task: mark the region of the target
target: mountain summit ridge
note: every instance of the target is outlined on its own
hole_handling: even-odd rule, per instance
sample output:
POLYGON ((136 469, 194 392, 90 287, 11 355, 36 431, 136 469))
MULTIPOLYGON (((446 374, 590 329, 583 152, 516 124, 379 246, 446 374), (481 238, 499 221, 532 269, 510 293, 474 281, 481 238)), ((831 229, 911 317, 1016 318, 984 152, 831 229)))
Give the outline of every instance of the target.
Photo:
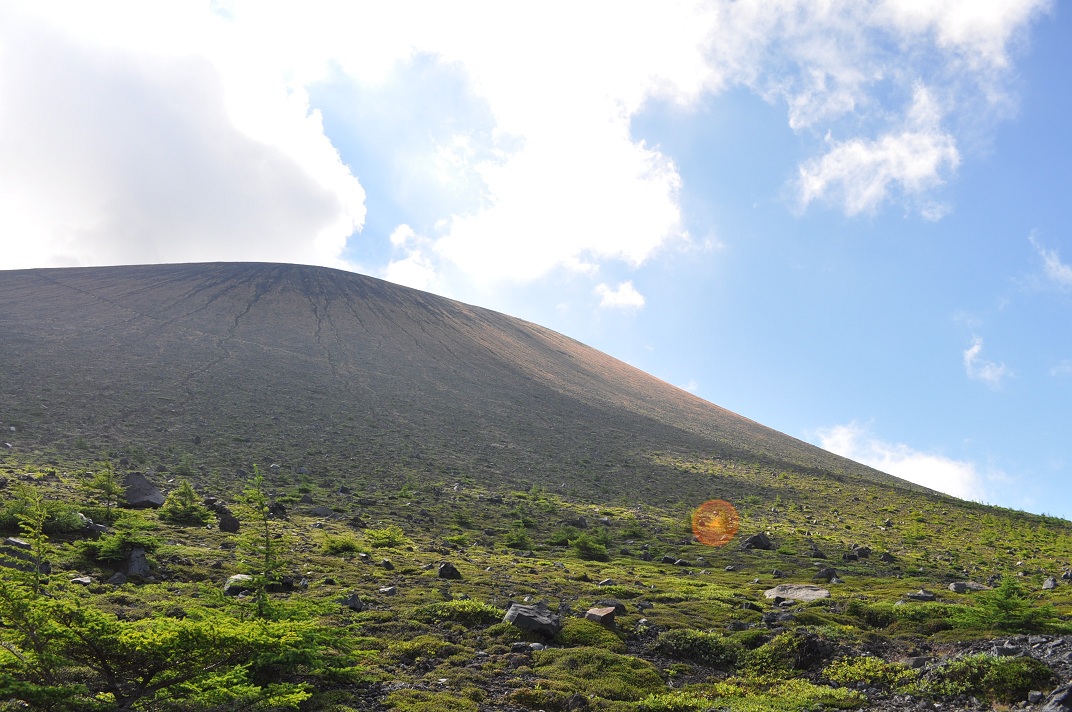
POLYGON ((99 447, 169 445, 222 468, 269 460, 370 478, 418 473, 582 487, 596 483, 614 492, 643 483, 665 494, 675 492, 674 469, 666 464, 676 456, 719 458, 760 468, 769 465, 917 490, 921 488, 792 438, 699 398, 562 334, 514 317, 358 274, 323 267, 262 263, 183 264, 0 271, 0 362, 6 364, 0 382, 4 423, 19 421, 12 447, 68 447, 77 440, 99 447))

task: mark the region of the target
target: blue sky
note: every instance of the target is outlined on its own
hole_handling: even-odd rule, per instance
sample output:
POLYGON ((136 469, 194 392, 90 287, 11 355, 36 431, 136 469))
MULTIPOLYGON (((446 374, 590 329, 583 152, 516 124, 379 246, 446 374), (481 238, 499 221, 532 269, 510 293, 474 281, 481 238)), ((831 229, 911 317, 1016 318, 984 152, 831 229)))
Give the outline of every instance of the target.
POLYGON ((6 3, 0 12, 0 268, 223 260, 261 260, 321 264, 366 273, 495 309, 549 326, 747 417, 894 474, 969 499, 1072 518, 1072 437, 1072 247, 1071 10, 1046 0, 828 2, 745 0, 707 3, 302 3, 6 3))

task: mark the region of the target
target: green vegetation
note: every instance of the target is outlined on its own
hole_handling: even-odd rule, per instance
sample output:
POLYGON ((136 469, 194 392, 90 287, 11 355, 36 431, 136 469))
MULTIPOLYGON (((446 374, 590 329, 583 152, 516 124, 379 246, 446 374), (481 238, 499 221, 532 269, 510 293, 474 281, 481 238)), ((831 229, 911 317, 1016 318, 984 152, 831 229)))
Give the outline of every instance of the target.
POLYGON ((160 511, 160 518, 169 523, 183 525, 203 525, 213 519, 213 514, 200 503, 200 499, 189 480, 181 479, 175 490, 168 494, 160 511))

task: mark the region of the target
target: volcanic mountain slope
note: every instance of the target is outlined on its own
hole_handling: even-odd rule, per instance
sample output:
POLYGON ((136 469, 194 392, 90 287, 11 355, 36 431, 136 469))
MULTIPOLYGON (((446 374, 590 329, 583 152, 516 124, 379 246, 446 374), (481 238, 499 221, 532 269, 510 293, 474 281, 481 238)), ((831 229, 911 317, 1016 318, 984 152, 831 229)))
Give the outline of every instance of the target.
POLYGON ((484 484, 543 485, 601 491, 600 495, 699 496, 713 484, 689 480, 668 461, 702 458, 732 467, 778 468, 909 488, 913 485, 826 452, 722 409, 564 336, 528 322, 361 275, 311 266, 228 263, 7 271, 0 274, 0 418, 15 451, 54 454, 78 449, 148 451, 226 471, 268 461, 368 484, 431 475, 443 478, 472 477, 484 484))

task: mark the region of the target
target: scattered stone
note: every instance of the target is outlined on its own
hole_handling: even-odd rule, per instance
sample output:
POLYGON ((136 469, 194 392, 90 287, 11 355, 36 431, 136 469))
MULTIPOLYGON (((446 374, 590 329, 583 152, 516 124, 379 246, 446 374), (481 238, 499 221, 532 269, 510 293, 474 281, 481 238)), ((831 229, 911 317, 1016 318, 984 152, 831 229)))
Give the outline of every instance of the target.
POLYGON ((745 539, 741 545, 741 549, 746 550, 758 549, 763 550, 771 550, 773 547, 772 543, 765 533, 760 532, 745 539))
POLYGON ((919 591, 906 594, 905 597, 913 601, 926 602, 931 602, 936 600, 936 595, 933 593, 924 589, 920 589, 919 591))
POLYGON ((439 578, 451 580, 458 580, 462 579, 462 574, 451 562, 443 562, 438 568, 437 574, 439 578))
POLYGON ((32 550, 32 544, 20 538, 12 537, 8 537, 3 542, 5 546, 10 546, 25 550, 32 550))
POLYGON ((158 508, 162 506, 165 500, 163 493, 157 488, 141 473, 131 472, 126 475, 124 482, 124 498, 128 506, 135 509, 158 508))
POLYGON ((931 664, 934 662, 934 658, 929 656, 919 656, 915 657, 910 657, 905 660, 905 664, 912 669, 919 669, 931 664))
POLYGON ((313 499, 310 494, 306 493, 302 495, 299 501, 300 504, 313 504, 313 499))
POLYGON ((961 594, 990 589, 986 586, 972 581, 957 581, 948 585, 949 590, 955 593, 961 594))
POLYGON ((1042 712, 1072 712, 1072 683, 1066 683, 1051 692, 1046 701, 1046 705, 1042 708, 1042 712))
POLYGON ((309 513, 311 516, 324 518, 333 516, 334 512, 330 507, 322 505, 310 508, 309 513))
POLYGON ((1028 694, 1028 702, 1031 704, 1037 704, 1043 700, 1044 696, 1041 691, 1030 691, 1028 694))
POLYGON ((852 549, 856 554, 859 559, 865 559, 869 558, 872 552, 870 547, 853 545, 852 549))
POLYGON ((585 615, 586 619, 609 627, 614 625, 614 621, 616 610, 612 605, 607 607, 594 607, 588 610, 585 615))
POLYGON ((502 621, 508 623, 523 630, 543 633, 553 636, 561 630, 561 621, 559 616, 552 613, 544 602, 531 605, 511 604, 502 621))
POLYGON ((109 585, 118 586, 124 585, 128 580, 126 576, 121 572, 117 572, 111 576, 105 583, 109 585))
POLYGON ((1001 657, 1013 657, 1021 655, 1023 653, 1023 649, 1019 646, 1012 644, 1011 641, 1006 641, 1003 645, 991 647, 991 652, 994 656, 1001 657))
POLYGON ((394 566, 391 561, 387 559, 383 559, 380 563, 381 567, 387 570, 394 570, 394 566))
POLYGON ((808 556, 812 558, 826 559, 827 557, 818 547, 814 542, 809 542, 810 548, 808 556))
POLYGON ((219 514, 218 523, 218 527, 221 532, 230 533, 237 533, 240 528, 240 521, 231 512, 223 512, 219 514))
POLYGON ((236 596, 253 590, 253 576, 245 574, 236 574, 229 577, 224 585, 223 594, 231 596, 236 596))
POLYGON ((386 596, 393 596, 397 595, 397 587, 393 586, 388 586, 386 587, 382 587, 378 590, 380 594, 386 596))
POLYGON ((781 584, 764 592, 765 597, 769 599, 781 599, 805 602, 816 600, 829 597, 830 593, 829 590, 813 585, 791 584, 781 584))
POLYGON ((727 565, 724 570, 728 572, 732 572, 737 570, 735 566, 731 565, 727 565))
POLYGON ((625 605, 622 601, 615 599, 601 599, 596 602, 595 607, 610 607, 614 609, 617 614, 625 614, 627 609, 625 605))
POLYGON ((675 564, 678 559, 674 557, 668 555, 664 555, 661 559, 661 563, 668 564, 675 564))
POLYGON ((269 517, 286 520, 287 518, 287 511, 284 505, 278 502, 273 502, 269 505, 268 512, 269 517))
POLYGON ((692 565, 687 560, 683 559, 678 559, 674 561, 674 565, 677 566, 681 566, 686 567, 692 565))
POLYGON ((883 552, 879 558, 881 562, 888 563, 892 563, 896 561, 895 556, 889 552, 883 552))
POLYGON ((839 572, 835 569, 831 567, 822 567, 817 572, 813 578, 820 579, 830 582, 838 578, 839 572))
POLYGON ((87 586, 91 585, 93 581, 92 577, 88 576, 80 576, 82 577, 77 577, 70 580, 70 583, 78 585, 87 586))
POLYGON ((133 549, 129 554, 125 566, 125 574, 129 577, 138 577, 143 578, 149 576, 151 572, 146 556, 146 552, 144 548, 137 547, 133 549))
POLYGON ((1049 577, 1045 579, 1042 585, 1042 590, 1052 590, 1056 588, 1058 584, 1057 580, 1053 577, 1049 577))
POLYGON ((352 592, 349 596, 345 596, 341 598, 337 599, 340 604, 354 612, 360 612, 366 607, 356 592, 352 592))
POLYGON ((843 561, 856 561, 859 559, 859 555, 854 551, 842 552, 842 557, 843 561))

